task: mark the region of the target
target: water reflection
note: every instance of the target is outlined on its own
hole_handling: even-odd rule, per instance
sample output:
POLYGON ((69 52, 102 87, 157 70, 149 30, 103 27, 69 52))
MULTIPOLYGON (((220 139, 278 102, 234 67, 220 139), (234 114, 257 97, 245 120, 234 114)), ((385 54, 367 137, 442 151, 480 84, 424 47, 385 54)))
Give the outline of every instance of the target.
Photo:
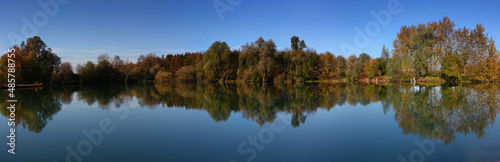
MULTIPOLYGON (((16 107, 16 123, 33 132, 41 132, 45 126, 61 108, 62 104, 70 104, 75 100, 91 105, 96 104, 103 110, 109 110, 111 106, 118 108, 124 104, 137 101, 141 107, 154 109, 162 107, 171 108, 197 109, 206 111, 215 121, 225 121, 235 112, 241 113, 243 118, 253 121, 261 125, 275 121, 278 113, 285 113, 291 115, 291 126, 298 127, 302 124, 319 109, 324 109, 328 110, 345 104, 366 106, 371 103, 381 103, 384 113, 394 110, 394 118, 404 134, 410 134, 442 141, 449 145, 455 139, 456 134, 474 134, 481 139, 485 134, 485 129, 494 124, 499 108, 499 87, 492 84, 452 86, 383 86, 360 84, 327 84, 305 85, 282 85, 266 86, 247 84, 241 84, 221 85, 217 84, 195 85, 184 85, 156 84, 158 85, 140 86, 121 85, 109 86, 95 86, 87 87, 75 86, 51 88, 24 89, 16 91, 17 98, 22 98, 22 102, 16 107)), ((1 95, 0 100, 2 106, 6 105, 7 95, 1 95)), ((2 115, 9 117, 8 109, 2 108, 2 115)))
POLYGON ((393 106, 395 113, 395 118, 404 134, 417 134, 424 138, 426 137, 437 140, 442 140, 446 144, 450 144, 455 138, 455 134, 460 133, 465 135, 476 134, 478 138, 482 138, 485 134, 485 129, 494 124, 499 108, 499 98, 498 87, 489 85, 473 85, 468 87, 422 87, 416 90, 410 87, 404 87, 399 90, 401 97, 389 97, 388 100, 393 106))
MULTIPOLYGON (((16 98, 22 98, 22 104, 16 104, 16 115, 15 122, 17 126, 22 125, 23 129, 27 127, 30 131, 38 133, 42 131, 42 130, 49 121, 52 120, 52 116, 61 110, 62 102, 72 103, 66 99, 69 97, 61 94, 68 94, 58 90, 48 90, 40 88, 36 88, 34 89, 25 89, 16 91, 16 98)), ((9 118, 10 112, 9 110, 4 107, 7 106, 6 100, 8 100, 7 96, 7 92, 1 97, 2 105, 1 113, 6 117, 9 118)))

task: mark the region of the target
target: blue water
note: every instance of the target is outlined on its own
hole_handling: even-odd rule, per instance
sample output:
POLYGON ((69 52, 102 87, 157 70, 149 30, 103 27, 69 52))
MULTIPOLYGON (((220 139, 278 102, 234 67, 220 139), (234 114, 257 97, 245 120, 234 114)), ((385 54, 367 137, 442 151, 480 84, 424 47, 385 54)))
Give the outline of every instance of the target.
MULTIPOLYGON (((19 121, 16 128, 16 155, 8 153, 9 146, 5 145, 1 149, 0 161, 156 161, 349 161, 500 161, 500 130, 495 119, 499 110, 498 89, 489 85, 442 87, 351 85, 314 85, 270 87, 232 85, 228 86, 212 85, 180 87, 176 85, 148 86, 130 86, 118 86, 64 87, 17 90, 18 104, 16 117, 19 121), (94 132, 89 138, 81 131, 94 132)), ((7 103, 3 99, 0 132, 6 137, 9 133, 7 103)), ((6 144, 9 139, 4 137, 1 141, 6 144)))

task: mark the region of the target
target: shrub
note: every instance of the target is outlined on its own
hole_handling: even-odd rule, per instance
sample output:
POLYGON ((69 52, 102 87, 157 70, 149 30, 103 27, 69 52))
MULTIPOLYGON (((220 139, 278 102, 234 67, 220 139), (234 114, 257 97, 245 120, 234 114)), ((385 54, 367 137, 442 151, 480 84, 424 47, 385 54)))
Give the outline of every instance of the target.
POLYGON ((156 75, 155 77, 155 81, 158 83, 166 82, 170 82, 172 79, 172 74, 171 72, 163 71, 159 71, 156 75))
POLYGON ((176 81, 181 82, 192 82, 196 81, 196 71, 194 67, 192 66, 184 66, 177 70, 175 74, 176 80, 176 81))

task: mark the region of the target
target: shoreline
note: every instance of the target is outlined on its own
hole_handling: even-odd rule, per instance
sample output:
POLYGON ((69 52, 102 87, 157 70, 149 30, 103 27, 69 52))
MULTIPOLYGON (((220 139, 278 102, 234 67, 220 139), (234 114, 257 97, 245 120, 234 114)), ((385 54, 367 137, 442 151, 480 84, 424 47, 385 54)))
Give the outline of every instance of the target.
MULTIPOLYGON (((72 84, 44 84, 40 83, 36 84, 22 84, 16 85, 16 88, 25 89, 45 87, 73 86, 78 85, 119 85, 117 84, 131 85, 138 84, 136 85, 145 84, 151 85, 158 84, 206 84, 210 83, 229 84, 262 84, 262 81, 253 81, 231 80, 219 82, 164 82, 142 83, 119 83, 97 84, 74 83, 72 84)), ((409 81, 391 81, 383 80, 376 82, 373 78, 369 80, 365 79, 360 80, 352 82, 345 79, 337 80, 339 79, 321 80, 310 80, 299 82, 289 80, 285 81, 279 81, 265 82, 265 84, 285 84, 289 85, 294 84, 339 84, 354 83, 382 85, 393 83, 413 83, 409 81)), ((500 84, 500 82, 491 82, 469 81, 460 81, 456 82, 448 81, 418 81, 414 82, 419 85, 439 85, 448 83, 452 83, 458 84, 462 83, 471 84, 500 84)), ((5 86, 0 86, 0 89, 8 89, 8 87, 4 85, 5 86)))

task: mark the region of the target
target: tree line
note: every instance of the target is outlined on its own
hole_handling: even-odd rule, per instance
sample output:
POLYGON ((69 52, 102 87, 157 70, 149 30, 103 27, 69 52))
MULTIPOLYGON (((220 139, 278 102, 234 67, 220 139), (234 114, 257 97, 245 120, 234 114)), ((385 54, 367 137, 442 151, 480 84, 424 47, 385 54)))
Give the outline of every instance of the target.
MULTIPOLYGON (((171 54, 158 56, 153 53, 141 55, 135 63, 117 56, 111 57, 107 54, 100 55, 97 60, 97 64, 91 61, 77 65, 75 71, 69 62, 61 63, 61 59, 37 36, 30 38, 19 46, 15 45, 16 79, 18 83, 32 84, 36 82, 47 84, 102 83, 180 82, 224 82, 237 80, 243 82, 303 82, 309 80, 332 80, 353 81, 385 75, 393 81, 406 80, 416 75, 423 77, 438 77, 451 81, 486 81, 491 82, 500 80, 500 55, 496 48, 493 38, 488 38, 483 26, 479 24, 474 29, 464 28, 455 29, 455 23, 445 16, 442 20, 410 26, 403 26, 394 41, 392 52, 384 46, 379 58, 373 58, 367 53, 345 57, 341 55, 336 56, 330 52, 318 53, 297 36, 293 36, 290 41, 291 47, 279 51, 272 39, 265 40, 261 37, 255 41, 247 43, 239 49, 231 50, 226 42, 216 41, 204 52, 196 52, 173 55, 171 54)), ((6 82, 7 62, 7 57, 5 53, 0 62, 0 82, 3 86, 6 82)))

